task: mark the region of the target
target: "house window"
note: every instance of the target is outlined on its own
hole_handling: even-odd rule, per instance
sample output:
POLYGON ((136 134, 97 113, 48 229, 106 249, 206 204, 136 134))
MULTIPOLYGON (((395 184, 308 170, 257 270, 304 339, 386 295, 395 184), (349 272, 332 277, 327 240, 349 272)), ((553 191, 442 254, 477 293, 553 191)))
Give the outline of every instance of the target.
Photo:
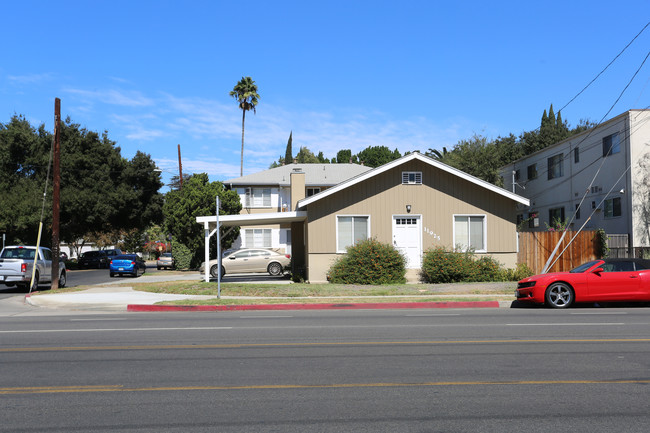
POLYGON ((422 172, 402 172, 402 184, 422 184, 422 172))
POLYGON ((271 207, 271 188, 247 188, 246 192, 246 196, 245 207, 271 207))
POLYGON ((574 156, 574 163, 579 163, 580 158, 579 157, 579 148, 577 147, 573 150, 574 156))
POLYGON ((485 225, 486 219, 484 215, 473 216, 471 215, 454 215, 454 245, 466 250, 470 249, 477 252, 484 252, 487 250, 486 245, 486 239, 485 235, 486 229, 485 225))
POLYGON ((521 173, 519 169, 516 169, 514 175, 515 175, 514 178, 515 176, 515 181, 519 181, 520 179, 521 173))
POLYGON ((565 214, 564 207, 560 207, 556 208, 553 208, 549 209, 549 225, 553 226, 554 227, 557 225, 561 225, 564 223, 565 219, 565 214))
POLYGON ((575 211, 575 219, 580 219, 581 215, 580 217, 580 207, 579 205, 575 205, 576 210, 575 211))
POLYGON ((321 189, 320 187, 312 187, 306 189, 306 196, 309 197, 318 193, 322 190, 321 189))
POLYGON ((369 235, 369 216, 337 216, 337 252, 345 252, 348 247, 353 245, 359 241, 367 239, 369 235))
POLYGON ((528 213, 528 227, 531 228, 535 228, 539 227, 539 216, 537 211, 532 211, 528 213))
POLYGON ((245 242, 246 248, 272 248, 272 242, 271 237, 272 229, 245 229, 245 242))
POLYGON ((619 217, 622 215, 621 202, 621 198, 619 197, 610 199, 606 199, 604 203, 604 218, 610 218, 619 217))
POLYGON ((563 176, 563 154, 562 153, 548 158, 548 180, 558 178, 563 176))
POLYGON ((602 141, 603 147, 603 157, 609 156, 616 153, 620 152, 620 139, 618 133, 615 133, 608 136, 604 137, 602 141))
POLYGON ((537 164, 532 164, 527 167, 527 176, 528 180, 536 179, 537 177, 537 164))

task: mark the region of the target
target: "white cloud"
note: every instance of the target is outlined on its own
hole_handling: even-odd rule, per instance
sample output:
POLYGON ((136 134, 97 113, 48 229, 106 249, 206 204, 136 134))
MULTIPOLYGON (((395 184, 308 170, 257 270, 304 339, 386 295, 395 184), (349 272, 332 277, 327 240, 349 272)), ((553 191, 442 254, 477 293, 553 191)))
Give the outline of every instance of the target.
POLYGON ((104 90, 92 91, 70 88, 65 88, 63 91, 70 94, 78 96, 83 100, 90 103, 103 103, 113 105, 129 107, 144 107, 153 105, 154 101, 150 98, 143 96, 140 92, 134 91, 125 91, 112 89, 104 90))
MULTIPOLYGON (((166 93, 150 96, 137 91, 127 91, 118 88, 99 91, 90 91, 82 89, 67 89, 68 93, 78 97, 77 105, 88 118, 95 110, 95 117, 109 118, 112 123, 111 134, 123 146, 127 145, 151 153, 159 166, 177 171, 178 160, 174 160, 177 142, 183 146, 183 168, 188 173, 206 172, 214 178, 223 179, 239 176, 241 139, 241 111, 235 103, 227 104, 201 97, 179 97, 166 93)), ((384 146, 402 152, 417 150, 424 152, 431 148, 451 147, 461 138, 471 135, 470 121, 461 118, 432 120, 424 117, 395 118, 378 111, 348 109, 327 111, 313 111, 299 106, 287 108, 266 103, 258 106, 257 114, 246 112, 244 170, 245 174, 267 169, 272 162, 284 155, 289 133, 293 130, 293 147, 294 155, 303 145, 315 153, 323 152, 326 158, 334 158, 339 150, 348 149, 355 153, 371 146, 384 146)))
POLYGON ((45 81, 48 81, 52 79, 52 75, 48 73, 42 73, 40 74, 13 75, 6 76, 8 80, 19 84, 33 84, 45 81))

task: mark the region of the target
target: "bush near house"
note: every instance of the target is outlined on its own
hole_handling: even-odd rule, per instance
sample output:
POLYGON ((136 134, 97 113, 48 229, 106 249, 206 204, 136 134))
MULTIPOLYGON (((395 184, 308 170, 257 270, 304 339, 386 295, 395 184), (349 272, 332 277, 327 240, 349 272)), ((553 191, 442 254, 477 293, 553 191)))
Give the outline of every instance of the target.
POLYGON ((454 250, 449 250, 443 247, 435 247, 424 252, 421 278, 428 283, 484 282, 503 281, 517 281, 528 276, 532 275, 532 271, 524 264, 518 265, 516 270, 503 268, 501 264, 491 257, 485 255, 478 258, 471 252, 462 252, 454 250))
POLYGON ((190 266, 192 258, 192 254, 188 247, 176 241, 173 245, 173 255, 175 262, 176 269, 183 270, 190 269, 190 266))
POLYGON ((358 242, 347 249, 347 253, 336 261, 329 270, 329 279, 331 283, 348 284, 397 284, 406 282, 406 259, 393 245, 382 243, 373 238, 358 242))

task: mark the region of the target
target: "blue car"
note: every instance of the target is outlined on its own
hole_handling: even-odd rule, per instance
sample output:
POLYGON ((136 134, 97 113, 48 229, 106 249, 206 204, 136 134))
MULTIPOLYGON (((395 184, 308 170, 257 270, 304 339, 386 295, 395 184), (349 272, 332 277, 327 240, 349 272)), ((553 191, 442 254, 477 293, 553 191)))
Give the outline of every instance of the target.
POLYGON ((110 277, 114 277, 116 274, 121 275, 127 274, 136 277, 145 273, 146 269, 146 264, 144 260, 135 254, 126 254, 122 255, 119 255, 112 258, 109 267, 110 273, 110 277))

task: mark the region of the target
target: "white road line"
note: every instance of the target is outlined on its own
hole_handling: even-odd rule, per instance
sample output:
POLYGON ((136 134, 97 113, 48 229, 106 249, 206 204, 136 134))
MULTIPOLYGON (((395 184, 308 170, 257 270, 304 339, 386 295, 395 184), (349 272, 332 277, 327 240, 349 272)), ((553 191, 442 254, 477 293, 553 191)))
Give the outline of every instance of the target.
POLYGON ((244 319, 258 319, 277 318, 292 318, 296 316, 288 315, 275 315, 273 316, 239 316, 239 318, 244 319))
POLYGON ((99 319, 71 319, 69 320, 73 322, 76 321, 122 321, 127 319, 121 318, 106 318, 102 319, 98 318, 99 319))
POLYGON ((23 333, 56 333, 79 332, 108 332, 131 331, 171 331, 188 330, 192 331, 199 330, 229 330, 233 327, 187 327, 185 328, 107 328, 99 329, 101 328, 93 329, 48 329, 26 330, 14 330, 0 331, 0 334, 23 333))
POLYGON ((569 314, 576 315, 625 315, 629 314, 626 312, 579 312, 577 313, 571 313, 569 314))
POLYGON ((404 316, 407 317, 435 317, 454 316, 461 316, 461 314, 408 314, 404 316))
POLYGON ((506 326, 618 326, 625 325, 625 323, 524 323, 520 324, 506 324, 506 326))

